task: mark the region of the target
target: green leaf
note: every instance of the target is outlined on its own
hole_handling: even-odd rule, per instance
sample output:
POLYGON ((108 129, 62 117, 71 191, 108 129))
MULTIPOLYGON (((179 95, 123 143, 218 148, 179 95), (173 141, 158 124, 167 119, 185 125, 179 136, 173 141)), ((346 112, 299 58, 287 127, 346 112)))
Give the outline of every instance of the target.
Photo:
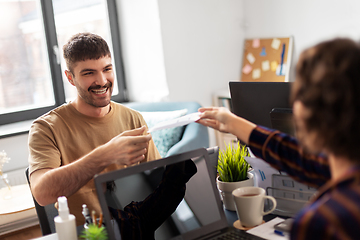
POLYGON ((80 235, 80 239, 81 238, 89 240, 107 240, 108 238, 106 230, 104 226, 98 227, 98 226, 94 224, 90 224, 86 230, 85 228, 82 232, 82 235, 80 235))
POLYGON ((231 142, 228 146, 227 144, 225 150, 220 150, 218 160, 218 164, 217 169, 219 176, 219 180, 226 182, 232 182, 241 181, 247 179, 247 173, 250 167, 250 166, 246 161, 244 157, 250 155, 246 146, 247 145, 240 145, 238 141, 237 146, 232 147, 231 142))

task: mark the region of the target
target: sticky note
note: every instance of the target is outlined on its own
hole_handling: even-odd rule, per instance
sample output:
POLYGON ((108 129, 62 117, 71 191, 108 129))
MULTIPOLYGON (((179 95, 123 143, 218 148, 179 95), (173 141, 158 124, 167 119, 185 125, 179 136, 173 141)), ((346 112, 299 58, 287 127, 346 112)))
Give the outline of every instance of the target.
POLYGON ((260 39, 253 39, 252 46, 253 48, 257 48, 260 47, 260 39))
POLYGON ((247 60, 251 63, 249 64, 253 64, 255 61, 256 60, 253 54, 252 53, 248 53, 247 56, 247 60))
POLYGON ((264 47, 262 47, 262 52, 261 50, 260 56, 266 56, 267 55, 266 52, 266 48, 264 47))
POLYGON ((263 71, 267 71, 270 70, 270 63, 267 59, 266 61, 263 61, 262 64, 262 69, 263 71))
POLYGON ((278 65, 277 61, 272 61, 271 64, 271 71, 276 71, 278 65))
POLYGON ((242 72, 245 74, 249 74, 252 70, 252 68, 250 64, 247 64, 243 67, 242 72))
POLYGON ((281 42, 279 39, 275 38, 274 38, 271 44, 271 47, 274 49, 278 50, 280 46, 281 42))
POLYGON ((254 69, 252 73, 252 78, 255 79, 259 79, 261 75, 261 71, 258 67, 257 69, 254 69))
POLYGON ((277 67, 276 71, 276 75, 280 76, 284 76, 285 74, 286 68, 286 64, 279 64, 277 67))

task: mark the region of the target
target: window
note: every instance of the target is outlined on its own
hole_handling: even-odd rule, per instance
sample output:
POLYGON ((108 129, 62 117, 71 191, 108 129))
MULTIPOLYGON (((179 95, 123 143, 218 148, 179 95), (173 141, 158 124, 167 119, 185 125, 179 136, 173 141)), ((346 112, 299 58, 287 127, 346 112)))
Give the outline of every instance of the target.
POLYGON ((1 32, 0 41, 0 125, 33 119, 50 110, 76 97, 76 89, 69 84, 64 75, 65 65, 62 55, 62 47, 73 34, 80 32, 91 32, 100 35, 108 42, 115 67, 115 73, 117 80, 113 94, 113 101, 126 101, 126 89, 121 59, 119 31, 117 21, 115 0, 30 0, 0 0, 0 17, 1 21, 0 28, 1 32))

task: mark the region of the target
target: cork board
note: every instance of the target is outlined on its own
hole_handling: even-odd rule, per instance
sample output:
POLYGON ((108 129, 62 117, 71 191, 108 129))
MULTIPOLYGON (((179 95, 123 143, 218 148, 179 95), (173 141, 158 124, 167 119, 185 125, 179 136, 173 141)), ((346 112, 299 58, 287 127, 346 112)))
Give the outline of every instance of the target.
POLYGON ((242 66, 241 81, 248 81, 255 82, 253 81, 266 82, 288 82, 289 78, 291 59, 293 47, 293 40, 291 36, 286 38, 268 38, 246 39, 245 42, 242 66))

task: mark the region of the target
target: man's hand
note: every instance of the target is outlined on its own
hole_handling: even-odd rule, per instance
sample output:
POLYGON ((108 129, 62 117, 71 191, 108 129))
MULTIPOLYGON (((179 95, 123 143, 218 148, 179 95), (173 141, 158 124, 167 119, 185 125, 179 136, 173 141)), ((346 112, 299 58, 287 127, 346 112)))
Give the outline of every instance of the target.
POLYGON ((145 154, 146 154, 151 136, 150 134, 144 135, 144 131, 147 129, 144 125, 143 127, 131 130, 126 131, 120 134, 112 139, 107 143, 103 146, 105 150, 103 155, 105 159, 109 159, 110 162, 122 165, 128 165, 126 166, 132 165, 141 161, 145 159, 145 154))

